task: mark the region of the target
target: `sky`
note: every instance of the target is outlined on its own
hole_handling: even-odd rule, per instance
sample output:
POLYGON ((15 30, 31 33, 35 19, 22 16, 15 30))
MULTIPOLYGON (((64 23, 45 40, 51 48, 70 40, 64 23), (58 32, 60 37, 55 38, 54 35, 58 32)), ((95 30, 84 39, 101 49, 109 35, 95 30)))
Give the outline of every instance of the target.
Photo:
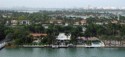
POLYGON ((5 8, 20 7, 24 7, 39 8, 76 8, 91 7, 125 7, 125 0, 0 0, 0 8, 4 7, 5 8))

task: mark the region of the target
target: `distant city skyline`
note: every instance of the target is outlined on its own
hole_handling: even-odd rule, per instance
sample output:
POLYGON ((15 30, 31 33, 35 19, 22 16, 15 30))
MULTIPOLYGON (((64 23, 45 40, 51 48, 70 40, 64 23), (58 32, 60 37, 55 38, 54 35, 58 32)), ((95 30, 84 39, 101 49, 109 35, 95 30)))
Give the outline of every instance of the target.
POLYGON ((9 8, 18 7, 22 7, 37 8, 92 8, 90 7, 97 8, 95 7, 102 8, 100 7, 107 8, 125 8, 125 2, 124 4, 125 0, 0 0, 0 8, 9 8))

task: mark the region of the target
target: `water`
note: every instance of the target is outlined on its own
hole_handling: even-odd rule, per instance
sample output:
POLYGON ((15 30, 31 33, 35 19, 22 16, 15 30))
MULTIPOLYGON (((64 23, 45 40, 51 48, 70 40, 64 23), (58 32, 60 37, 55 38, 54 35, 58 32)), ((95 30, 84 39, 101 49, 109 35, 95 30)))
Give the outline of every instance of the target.
POLYGON ((1 50, 0 51, 0 57, 125 57, 125 48, 61 48, 57 49, 45 48, 5 48, 1 50))

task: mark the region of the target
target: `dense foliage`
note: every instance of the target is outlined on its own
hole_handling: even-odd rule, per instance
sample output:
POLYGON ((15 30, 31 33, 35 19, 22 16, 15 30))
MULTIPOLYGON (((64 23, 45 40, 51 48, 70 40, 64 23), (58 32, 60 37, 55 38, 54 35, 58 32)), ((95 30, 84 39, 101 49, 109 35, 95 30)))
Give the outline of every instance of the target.
MULTIPOLYGON (((125 31, 125 26, 124 24, 116 23, 114 24, 109 21, 113 21, 111 19, 116 18, 116 15, 115 17, 110 14, 111 15, 110 19, 104 18, 94 17, 87 18, 87 25, 73 25, 73 23, 79 21, 83 19, 81 18, 76 18, 72 17, 60 16, 61 14, 63 15, 64 14, 74 14, 73 12, 61 11, 42 11, 35 13, 26 13, 22 12, 6 11, 0 11, 0 40, 4 39, 15 40, 15 44, 27 44, 32 43, 33 39, 32 41, 32 36, 30 36, 30 33, 45 33, 49 36, 43 37, 42 42, 48 44, 54 43, 57 35, 62 32, 66 34, 67 35, 71 34, 72 35, 71 37, 71 41, 69 41, 75 44, 77 39, 77 37, 81 36, 88 37, 98 37, 102 39, 115 39, 119 40, 120 39, 124 39, 125 31), (9 24, 10 25, 6 25, 6 21, 10 21, 14 19, 15 20, 30 20, 31 24, 29 25, 22 25, 12 26, 9 24), (48 28, 43 27, 42 25, 45 24, 51 20, 63 20, 63 21, 71 24, 67 26, 61 25, 47 24, 48 28), (110 23, 106 24, 101 25, 95 24, 97 22, 108 22, 110 23), (87 28, 86 29, 85 32, 82 31, 83 27, 87 28), (8 17, 3 17, 1 16, 5 15, 8 17), (52 15, 54 15, 55 18, 54 19, 52 15), (59 16, 55 16, 58 15, 59 15, 59 16)), ((82 15, 86 14, 87 15, 95 14, 96 15, 100 15, 100 13, 84 12, 85 13, 83 14, 83 12, 76 12, 75 11, 76 15, 82 15)), ((119 22, 124 22, 125 17, 120 15, 121 19, 119 22)), ((115 20, 117 19, 113 19, 115 20)))

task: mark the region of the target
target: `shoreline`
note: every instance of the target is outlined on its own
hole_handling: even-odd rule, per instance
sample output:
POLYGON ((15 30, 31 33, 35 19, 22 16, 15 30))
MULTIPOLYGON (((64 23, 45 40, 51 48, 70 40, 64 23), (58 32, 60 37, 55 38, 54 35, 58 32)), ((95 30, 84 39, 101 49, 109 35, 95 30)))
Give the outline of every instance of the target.
POLYGON ((109 46, 97 47, 89 46, 91 47, 81 46, 76 46, 78 45, 70 46, 64 46, 52 47, 52 45, 17 45, 7 46, 7 45, 3 48, 125 48, 125 46, 109 46))

